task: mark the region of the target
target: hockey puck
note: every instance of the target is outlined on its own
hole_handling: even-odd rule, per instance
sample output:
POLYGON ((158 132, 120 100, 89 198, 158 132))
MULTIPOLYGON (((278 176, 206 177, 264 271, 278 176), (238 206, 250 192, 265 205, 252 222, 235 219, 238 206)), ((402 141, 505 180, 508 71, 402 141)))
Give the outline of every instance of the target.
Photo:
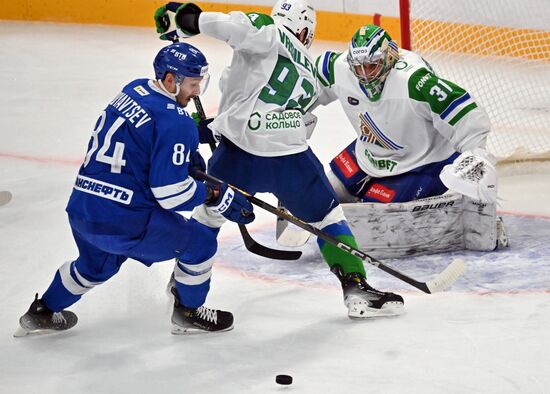
POLYGON ((275 380, 276 382, 277 383, 281 385, 288 385, 292 384, 293 380, 293 379, 291 376, 287 375, 277 375, 275 380))

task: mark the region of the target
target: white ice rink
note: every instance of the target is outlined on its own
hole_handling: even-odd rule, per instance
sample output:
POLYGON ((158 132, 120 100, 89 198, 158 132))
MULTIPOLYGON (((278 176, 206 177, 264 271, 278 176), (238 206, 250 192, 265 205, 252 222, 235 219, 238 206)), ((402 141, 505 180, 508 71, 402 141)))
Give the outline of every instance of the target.
MULTIPOLYGON (((305 258, 291 263, 263 259, 246 252, 234 224, 224 226, 207 305, 232 311, 235 316, 235 330, 226 333, 198 336, 171 336, 170 331, 170 303, 163 290, 172 268, 171 261, 148 268, 130 259, 111 281, 93 290, 71 309, 79 315, 79 324, 70 332, 49 336, 15 339, 11 335, 37 292, 44 292, 61 263, 77 257, 64 209, 96 119, 106 104, 132 79, 152 76, 152 59, 163 44, 152 29, 0 22, 0 189, 13 192, 13 201, 0 208, 0 393, 20 393, 272 393, 550 393, 550 174, 549 164, 532 165, 530 176, 514 171, 502 171, 500 184, 501 210, 509 227, 511 248, 490 254, 459 253, 387 262, 394 267, 420 280, 429 280, 457 255, 465 257, 469 270, 449 291, 427 296, 379 270, 367 267, 372 285, 404 295, 408 313, 400 318, 359 322, 348 320, 338 285, 310 242, 304 249, 305 258), (292 374, 295 384, 286 388, 275 384, 275 374, 292 374)), ((337 103, 318 111, 319 125, 310 144, 324 163, 350 142, 354 135, 337 103)), ((227 46, 201 36, 190 41, 204 51, 211 63, 213 83, 232 54, 227 46)), ((274 247, 274 217, 257 209, 258 219, 249 229, 255 238, 274 247)), ((215 114, 219 93, 215 82, 202 100, 210 116, 215 114)), ((317 42, 312 49, 315 55, 328 48, 343 49, 342 43, 317 42)), ((269 195, 258 196, 274 203, 269 195)))

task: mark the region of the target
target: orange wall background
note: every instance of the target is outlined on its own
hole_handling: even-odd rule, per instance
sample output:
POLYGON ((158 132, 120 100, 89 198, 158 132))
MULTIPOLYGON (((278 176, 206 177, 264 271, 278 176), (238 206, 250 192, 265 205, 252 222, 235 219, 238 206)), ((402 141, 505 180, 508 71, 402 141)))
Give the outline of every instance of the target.
MULTIPOLYGON (((506 56, 550 61, 550 32, 534 30, 430 21, 414 20, 412 24, 413 30, 419 30, 425 23, 430 25, 429 32, 422 35, 413 45, 413 49, 433 49, 479 55, 506 56), (462 41, 457 38, 467 33, 472 37, 462 41), (529 43, 525 44, 526 36, 529 43)), ((154 27, 153 16, 155 9, 166 2, 162 0, 88 0, 84 2, 76 2, 72 0, 19 0, 5 2, 0 8, 0 19, 58 22, 67 23, 116 25, 154 27)), ((341 13, 317 10, 317 22, 316 39, 347 42, 359 26, 369 23, 374 23, 374 15, 341 13)), ((226 12, 237 10, 248 12, 254 11, 270 14, 270 7, 208 2, 198 2, 203 10, 226 12)), ((401 46, 400 18, 381 15, 380 24, 401 46)))
MULTIPOLYGON (((7 1, 0 8, 0 19, 40 21, 71 23, 116 25, 154 27, 153 15, 156 8, 166 3, 166 1, 150 0, 89 0, 83 3, 72 0, 22 0, 18 1, 7 1)), ((373 22, 373 15, 347 14, 317 10, 317 19, 316 39, 339 41, 349 41, 359 26, 373 22)), ((203 2, 199 2, 201 8, 205 11, 213 11, 228 12, 234 10, 249 12, 255 11, 270 14, 271 8, 263 6, 257 6, 203 2)), ((399 18, 382 16, 380 25, 387 30, 394 39, 400 42, 399 18)))

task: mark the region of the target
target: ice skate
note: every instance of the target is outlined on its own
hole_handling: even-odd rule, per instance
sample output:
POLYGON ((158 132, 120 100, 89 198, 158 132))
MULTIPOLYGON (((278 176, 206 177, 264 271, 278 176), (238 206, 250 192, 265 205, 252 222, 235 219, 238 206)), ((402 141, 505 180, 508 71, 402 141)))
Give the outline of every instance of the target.
POLYGON ((224 311, 212 309, 202 306, 196 309, 188 308, 181 304, 178 299, 175 287, 171 290, 174 295, 175 300, 173 312, 171 320, 173 325, 171 333, 175 335, 185 335, 207 333, 228 331, 233 329, 233 317, 232 313, 224 311))
POLYGON ((352 319, 359 319, 394 316, 400 315, 405 312, 403 298, 399 295, 389 292, 382 292, 375 289, 370 286, 362 275, 358 273, 350 273, 343 275, 339 266, 335 266, 332 270, 337 276, 342 284, 345 305, 348 309, 348 317, 352 319))
POLYGON ((54 312, 47 308, 38 297, 37 293, 35 299, 28 310, 19 320, 20 326, 14 334, 14 337, 22 337, 32 335, 38 335, 49 334, 70 329, 76 325, 78 320, 76 315, 72 312, 68 311, 54 312))

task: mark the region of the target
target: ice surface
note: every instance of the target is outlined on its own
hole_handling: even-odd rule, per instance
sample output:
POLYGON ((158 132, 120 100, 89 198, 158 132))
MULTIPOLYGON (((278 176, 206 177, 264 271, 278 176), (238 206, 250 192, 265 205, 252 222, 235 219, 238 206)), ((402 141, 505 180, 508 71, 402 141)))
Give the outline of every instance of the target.
MULTIPOLYGON (((63 210, 97 115, 127 81, 152 75, 151 61, 161 45, 152 29, 0 22, 0 189, 13 192, 13 201, 0 208, 0 322, 0 393, 277 393, 548 393, 550 382, 546 369, 550 362, 550 246, 550 178, 548 165, 532 175, 509 173, 501 178, 500 196, 511 239, 511 249, 491 254, 466 252, 387 262, 418 280, 429 280, 456 256, 463 256, 470 270, 447 292, 427 296, 374 268, 368 268, 371 284, 404 294, 408 315, 393 319, 362 322, 348 320, 336 279, 326 269, 311 241, 304 249, 305 258, 294 262, 269 261, 245 252, 234 224, 223 228, 208 305, 231 310, 235 315, 235 330, 226 333, 191 337, 170 335, 169 302, 163 290, 172 268, 170 261, 148 268, 129 260, 116 277, 91 292, 73 307, 81 322, 69 332, 52 336, 17 339, 12 338, 18 319, 32 301, 35 292, 44 292, 58 266, 77 255, 63 210), (284 388, 274 383, 276 374, 293 375, 294 385, 284 388)), ((354 137, 338 104, 319 110, 320 122, 311 144, 324 163, 354 137)), ((203 49, 209 58, 214 82, 230 58, 229 47, 206 38, 196 38, 191 42, 203 49)), ((259 241, 275 246, 274 217, 258 212, 258 219, 249 229, 259 241)), ((219 93, 215 82, 202 100, 208 113, 214 114, 219 93)), ((327 48, 342 48, 342 44, 319 42, 312 48, 316 54, 327 48)), ((274 204, 272 196, 259 195, 274 204)))

